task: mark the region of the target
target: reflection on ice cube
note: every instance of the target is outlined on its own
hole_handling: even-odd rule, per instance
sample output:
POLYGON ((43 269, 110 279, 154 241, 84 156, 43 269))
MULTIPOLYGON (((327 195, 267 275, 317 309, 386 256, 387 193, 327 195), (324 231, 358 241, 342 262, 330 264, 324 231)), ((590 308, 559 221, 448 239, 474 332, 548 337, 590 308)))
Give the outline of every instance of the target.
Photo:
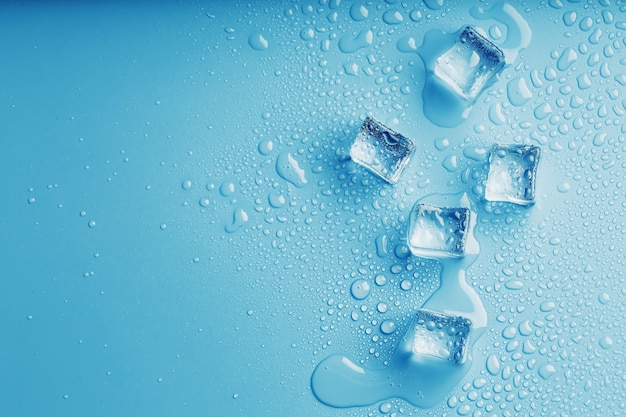
POLYGON ((498 73, 505 66, 505 58, 501 50, 472 27, 466 26, 453 46, 436 60, 434 73, 451 88, 467 100, 474 100, 480 93, 492 76, 498 73))
POLYGON ((414 355, 423 356, 449 361, 456 364, 462 364, 466 361, 469 349, 469 336, 472 323, 470 319, 464 317, 445 314, 424 309, 419 309, 416 314, 412 323, 401 343, 400 348, 414 355))
POLYGON ((386 181, 393 184, 398 180, 402 171, 409 161, 415 147, 412 141, 404 136, 394 131, 371 117, 367 117, 359 131, 356 138, 351 147, 350 151, 350 155, 353 160, 379 176, 386 181))
POLYGON ((464 256, 466 238, 471 213, 469 209, 464 207, 452 208, 439 207, 425 203, 417 203, 413 208, 410 214, 408 237, 408 245, 413 255, 429 258, 460 258, 464 256))
POLYGON ((534 204, 536 175, 540 154, 540 148, 533 145, 496 145, 492 147, 489 159, 489 171, 485 191, 485 198, 490 201, 500 201, 509 202, 521 205, 529 205, 534 204))

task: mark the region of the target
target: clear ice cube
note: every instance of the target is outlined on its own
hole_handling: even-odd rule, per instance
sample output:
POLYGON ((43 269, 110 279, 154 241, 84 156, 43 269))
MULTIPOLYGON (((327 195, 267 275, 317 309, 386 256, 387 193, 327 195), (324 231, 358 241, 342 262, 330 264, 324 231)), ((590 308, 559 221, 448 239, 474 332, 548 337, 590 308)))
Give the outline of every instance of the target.
POLYGON ((350 155, 353 160, 379 176, 386 181, 392 184, 397 182, 402 171, 409 161, 414 151, 415 147, 412 141, 401 134, 394 131, 371 117, 367 117, 359 131, 356 138, 351 147, 350 151, 350 155))
POLYGON ((459 258, 464 257, 466 237, 468 232, 470 216, 470 210, 464 207, 452 208, 440 207, 425 203, 416 203, 410 214, 408 234, 407 241, 410 250, 414 255, 429 258, 459 258))
POLYGON ((475 99, 486 85, 490 78, 499 72, 505 65, 505 58, 503 53, 497 46, 487 39, 472 27, 466 26, 457 39, 454 45, 436 60, 434 71, 437 76, 454 91, 466 99, 471 100, 475 99))
POLYGON ((404 349, 409 349, 413 355, 430 357, 448 361, 457 364, 462 364, 466 361, 469 349, 469 337, 472 324, 471 320, 465 317, 445 314, 425 309, 419 309, 416 314, 409 330, 404 337, 402 345, 404 349))
POLYGON ((537 169, 540 156, 540 148, 533 145, 501 145, 497 144, 492 147, 489 158, 489 170, 485 190, 485 199, 491 201, 500 201, 509 202, 521 205, 530 205, 534 203, 535 195, 535 186, 537 169))

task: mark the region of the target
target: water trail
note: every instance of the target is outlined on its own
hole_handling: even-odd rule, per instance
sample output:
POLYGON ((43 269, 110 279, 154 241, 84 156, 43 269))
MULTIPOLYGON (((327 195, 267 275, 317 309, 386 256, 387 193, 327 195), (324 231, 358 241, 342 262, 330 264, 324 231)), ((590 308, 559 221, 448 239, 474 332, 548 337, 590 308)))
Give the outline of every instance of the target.
MULTIPOLYGON (((476 215, 472 212, 467 238, 465 258, 442 260, 441 285, 424 304, 423 308, 448 314, 468 317, 472 322, 472 329, 470 335, 470 351, 467 361, 461 365, 447 361, 414 354, 411 348, 415 328, 411 326, 398 346, 387 367, 380 369, 367 369, 356 364, 347 357, 340 355, 331 356, 323 360, 315 369, 311 382, 314 394, 321 402, 334 407, 352 407, 369 405, 391 398, 401 398, 417 407, 425 408, 434 406, 447 396, 469 370, 473 361, 471 352, 474 344, 484 331, 487 323, 487 316, 483 305, 477 294, 466 282, 466 271, 478 258, 480 247, 474 236, 474 228, 476 224, 476 215)), ((467 195, 463 194, 431 195, 418 201, 447 207, 466 207, 471 209, 467 195)))

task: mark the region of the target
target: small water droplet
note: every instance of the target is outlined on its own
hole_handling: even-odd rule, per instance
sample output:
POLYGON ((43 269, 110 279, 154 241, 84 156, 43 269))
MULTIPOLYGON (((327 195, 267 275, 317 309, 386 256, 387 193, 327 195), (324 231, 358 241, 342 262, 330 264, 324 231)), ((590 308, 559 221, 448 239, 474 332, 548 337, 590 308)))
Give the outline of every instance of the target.
POLYGON ((248 39, 248 43, 252 49, 259 51, 262 51, 268 48, 269 44, 268 40, 267 40, 263 34, 257 32, 250 35, 248 39))
POLYGON ((390 403, 386 402, 382 404, 381 404, 379 408, 379 411, 383 414, 387 414, 391 412, 392 406, 390 403))
POLYGON ((395 332, 396 331, 396 327, 395 323, 391 320, 386 320, 381 323, 380 328, 380 329, 383 334, 391 334, 395 332))
POLYGON ((258 148, 259 153, 263 155, 268 155, 272 152, 274 145, 273 141, 270 139, 264 139, 259 143, 258 148))
POLYGON ((353 297, 358 300, 362 300, 368 297, 371 289, 369 284, 366 280, 362 279, 358 279, 353 282, 351 286, 350 291, 353 297))
POLYGON ((548 380, 556 371, 555 367, 553 365, 549 364, 544 364, 539 368, 538 372, 539 374, 544 380, 548 380))
POLYGON ((233 213, 233 219, 230 225, 225 226, 225 231, 229 233, 233 233, 242 227, 244 224, 248 222, 249 218, 247 212, 241 208, 237 208, 233 213))
POLYGON ((606 349, 610 349, 613 345, 613 341, 611 337, 609 336, 605 336, 601 338, 600 337, 599 343, 600 347, 606 350, 606 349))
POLYGON ((486 365, 487 371, 492 375, 497 376, 500 371, 500 366, 501 368, 500 362, 497 357, 493 354, 492 354, 487 358, 486 365))
POLYGON ((308 182, 304 170, 300 166, 297 160, 288 152, 283 152, 278 157, 276 163, 276 172, 285 180, 299 188, 304 187, 308 182))
POLYGON ((382 274, 380 274, 375 277, 375 281, 376 285, 380 286, 384 286, 387 282, 387 278, 382 274))
POLYGON ((357 1, 357 2, 353 3, 350 9, 350 17, 355 21, 362 21, 366 19, 368 17, 369 13, 368 9, 361 3, 357 1))
POLYGON ((225 181, 220 185, 220 189, 219 190, 221 195, 225 197, 232 196, 230 195, 234 194, 236 188, 234 183, 230 181, 225 181))

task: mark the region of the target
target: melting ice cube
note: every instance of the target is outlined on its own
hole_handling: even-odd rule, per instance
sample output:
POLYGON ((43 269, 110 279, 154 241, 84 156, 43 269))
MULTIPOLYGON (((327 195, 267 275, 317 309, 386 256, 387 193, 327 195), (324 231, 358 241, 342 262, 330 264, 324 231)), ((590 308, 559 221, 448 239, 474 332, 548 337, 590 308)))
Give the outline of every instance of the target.
POLYGON ((501 145, 495 144, 491 150, 489 160, 489 170, 485 190, 485 198, 490 201, 500 201, 509 202, 521 205, 530 205, 534 203, 536 174, 540 155, 540 148, 533 145, 501 145))
POLYGON ((474 100, 486 85, 490 78, 499 72, 505 66, 505 58, 503 52, 494 44, 471 27, 467 25, 457 39, 454 45, 436 60, 434 73, 451 88, 467 100, 474 100))
POLYGON ((414 151, 415 147, 412 141, 404 136, 390 129, 378 121, 371 117, 367 117, 359 131, 356 138, 351 147, 350 152, 351 158, 356 162, 362 165, 388 182, 393 184, 398 180, 402 171, 409 161, 414 151))
POLYGON ((417 203, 411 211, 410 216, 408 235, 408 245, 413 255, 430 258, 460 258, 464 256, 466 238, 471 213, 469 209, 464 207, 452 208, 439 207, 425 203, 417 203))
POLYGON ((465 317, 445 314, 424 309, 419 309, 416 314, 411 326, 404 337, 400 347, 414 355, 427 356, 449 361, 456 364, 462 364, 466 361, 469 348, 469 336, 472 324, 471 320, 465 317))

